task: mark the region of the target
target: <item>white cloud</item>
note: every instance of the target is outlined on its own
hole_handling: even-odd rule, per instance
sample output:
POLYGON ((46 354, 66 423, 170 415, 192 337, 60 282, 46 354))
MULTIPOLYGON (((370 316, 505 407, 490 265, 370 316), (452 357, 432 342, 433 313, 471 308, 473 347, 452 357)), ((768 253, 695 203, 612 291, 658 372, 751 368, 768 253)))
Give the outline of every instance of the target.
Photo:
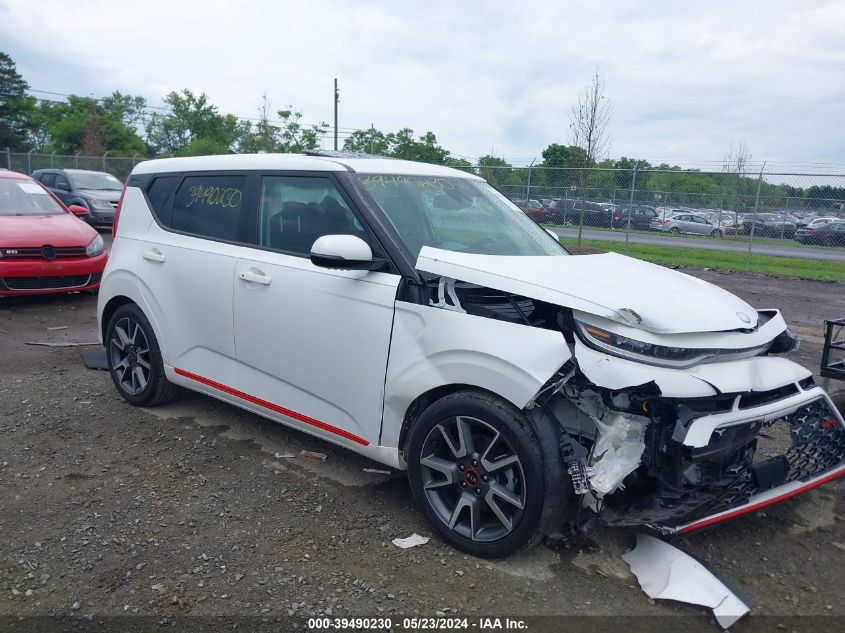
POLYGON ((332 78, 339 77, 341 91, 340 124, 344 127, 412 128, 420 133, 431 129, 452 152, 474 157, 494 149, 499 155, 530 160, 550 142, 568 141, 568 114, 577 93, 597 65, 604 75, 613 108, 611 123, 612 155, 630 155, 674 162, 721 159, 730 144, 742 138, 759 160, 845 163, 845 132, 842 128, 845 77, 845 5, 837 2, 713 2, 708 4, 607 2, 594 4, 526 2, 450 3, 305 1, 275 2, 241 1, 151 0, 142 4, 80 0, 76 2, 0 0, 0 39, 34 89, 102 95, 115 89, 144 96, 154 105, 169 91, 186 88, 205 93, 224 111, 252 117, 265 90, 278 108, 293 102, 309 121, 332 120, 332 78))

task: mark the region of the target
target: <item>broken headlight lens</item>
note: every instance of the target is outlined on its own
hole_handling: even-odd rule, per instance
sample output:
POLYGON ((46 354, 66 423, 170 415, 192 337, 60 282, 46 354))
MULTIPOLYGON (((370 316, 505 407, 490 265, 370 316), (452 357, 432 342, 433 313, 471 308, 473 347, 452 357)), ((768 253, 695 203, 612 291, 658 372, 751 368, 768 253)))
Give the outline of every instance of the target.
POLYGON ((755 347, 735 350, 679 348, 648 343, 620 335, 587 323, 576 321, 578 332, 584 342, 595 349, 617 356, 644 363, 665 367, 682 369, 709 362, 735 360, 756 356, 766 351, 772 343, 755 347))

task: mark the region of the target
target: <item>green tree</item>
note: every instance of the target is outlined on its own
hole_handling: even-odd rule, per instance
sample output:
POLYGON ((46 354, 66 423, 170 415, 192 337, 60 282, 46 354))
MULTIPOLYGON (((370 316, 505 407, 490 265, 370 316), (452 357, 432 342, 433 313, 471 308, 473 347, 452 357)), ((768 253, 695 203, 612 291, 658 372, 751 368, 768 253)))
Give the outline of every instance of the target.
POLYGON ((553 143, 543 150, 541 154, 543 161, 542 166, 547 167, 580 168, 586 165, 587 159, 585 150, 580 147, 572 145, 564 145, 553 143))
POLYGON ((357 130, 350 134, 344 141, 343 148, 348 151, 352 151, 365 153, 373 155, 386 156, 390 155, 390 146, 388 140, 388 135, 381 131, 371 127, 365 130, 357 130))
POLYGON ((289 104, 286 109, 275 112, 280 119, 276 121, 270 120, 271 104, 265 93, 262 98, 262 103, 259 109, 259 119, 255 124, 247 123, 244 128, 237 149, 242 152, 259 152, 298 153, 319 148, 321 136, 325 134, 328 128, 328 124, 324 122, 312 125, 301 124, 302 113, 289 104))
POLYGON ((15 151, 28 150, 31 146, 31 135, 35 129, 34 117, 36 109, 36 99, 26 94, 30 86, 17 71, 15 63, 7 53, 0 52, 0 148, 9 148, 15 151))
POLYGON ((39 149, 65 154, 80 152, 87 155, 107 151, 114 155, 146 153, 147 147, 137 130, 142 118, 145 102, 142 97, 134 97, 117 92, 100 100, 72 95, 64 102, 45 101, 40 103, 34 117, 38 129, 32 136, 34 143, 39 149), (96 127, 96 139, 92 132, 96 127))
POLYGON ((403 128, 396 132, 385 133, 372 128, 368 130, 359 130, 350 135, 344 142, 344 149, 350 151, 357 151, 396 158, 438 164, 445 164, 450 155, 448 151, 439 145, 435 134, 429 131, 418 137, 414 138, 414 131, 409 128, 403 128))
POLYGON ((184 89, 180 93, 171 92, 164 99, 164 103, 172 110, 167 114, 154 114, 146 124, 147 141, 153 152, 161 154, 176 154, 194 142, 200 139, 204 139, 228 150, 236 147, 238 142, 248 130, 250 124, 241 122, 232 114, 221 115, 216 106, 210 103, 206 94, 194 95, 190 90, 184 89))

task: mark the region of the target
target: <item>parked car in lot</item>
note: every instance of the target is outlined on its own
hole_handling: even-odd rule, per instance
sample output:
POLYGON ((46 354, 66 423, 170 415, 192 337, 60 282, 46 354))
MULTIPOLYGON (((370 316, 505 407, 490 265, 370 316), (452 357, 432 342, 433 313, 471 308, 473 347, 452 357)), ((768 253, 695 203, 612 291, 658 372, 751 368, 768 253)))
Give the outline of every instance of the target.
POLYGON ((339 152, 307 156, 283 154, 221 156, 154 160, 138 164, 130 176, 116 222, 114 243, 98 301, 99 325, 114 386, 130 404, 149 407, 175 397, 177 386, 199 391, 348 448, 397 469, 407 469, 412 496, 437 533, 454 546, 481 557, 504 556, 570 524, 592 519, 612 525, 644 525, 664 533, 688 532, 773 503, 845 474, 845 422, 807 369, 779 356, 797 345, 778 310, 757 310, 725 290, 678 272, 613 253, 575 256, 480 177, 450 168, 398 160, 350 158, 339 152), (758 438, 784 432, 786 440, 775 452, 757 452, 758 438))
POLYGON ((797 230, 797 226, 793 223, 785 220, 782 215, 767 213, 751 213, 745 215, 739 228, 739 233, 743 234, 747 234, 751 233, 753 227, 753 234, 762 237, 780 237, 792 239, 797 230))
POLYGON ((806 223, 805 227, 798 227, 793 237, 793 240, 804 243, 815 243, 813 237, 815 230, 820 229, 828 224, 838 221, 836 217, 817 217, 806 223))
POLYGON ((549 215, 549 211, 540 201, 533 199, 522 200, 517 203, 517 205, 521 210, 538 223, 547 222, 549 215))
POLYGON ((654 219, 649 226, 653 230, 678 234, 683 233, 709 236, 714 237, 722 237, 724 231, 709 221, 705 218, 699 215, 685 213, 681 213, 664 219, 654 219))
POLYGON ((589 226, 606 227, 613 227, 613 216, 619 212, 599 203, 575 199, 561 199, 548 209, 548 221, 560 224, 579 224, 582 208, 584 213, 584 224, 589 226))
POLYGON ((736 234, 741 224, 742 216, 736 213, 720 211, 701 215, 712 224, 718 228, 726 235, 736 234))
POLYGON ((0 174, 0 296, 44 294, 94 290, 98 289, 107 258, 102 237, 92 228, 73 214, 87 211, 80 207, 67 208, 40 184, 24 174, 3 170, 0 174))
POLYGON ((805 228, 801 228, 797 230, 794 236, 795 240, 802 243, 823 245, 828 246, 845 246, 845 220, 832 219, 831 221, 815 221, 811 223, 805 228))
POLYGON ((41 169, 33 172, 32 177, 42 183, 66 205, 78 205, 84 207, 87 211, 85 218, 91 225, 108 227, 112 225, 115 209, 124 185, 112 175, 105 172, 73 169, 41 169))
POLYGON ((628 224, 628 217, 630 214, 630 225, 632 229, 645 230, 651 228, 651 224, 658 216, 657 210, 653 207, 645 205, 625 205, 616 211, 613 216, 613 226, 619 228, 627 228, 628 224))

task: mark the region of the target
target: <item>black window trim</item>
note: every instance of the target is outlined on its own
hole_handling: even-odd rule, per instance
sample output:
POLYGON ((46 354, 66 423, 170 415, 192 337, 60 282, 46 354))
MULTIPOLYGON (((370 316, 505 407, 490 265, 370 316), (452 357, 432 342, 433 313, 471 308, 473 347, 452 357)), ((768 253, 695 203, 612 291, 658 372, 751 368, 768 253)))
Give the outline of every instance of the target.
MULTIPOLYGON (((355 217, 361 224, 370 241, 369 245, 375 258, 383 259, 387 264, 388 270, 382 270, 377 272, 388 272, 394 274, 401 274, 384 247, 382 241, 372 228, 367 221, 366 214, 362 213, 354 198, 342 185, 336 175, 343 172, 312 170, 255 170, 259 176, 258 185, 260 191, 261 181, 265 177, 321 178, 326 179, 332 184, 355 217)), ((310 260, 310 254, 265 246, 258 244, 258 218, 261 205, 257 204, 252 214, 251 236, 252 241, 249 246, 256 249, 310 260)))
POLYGON ((364 211, 338 176, 347 173, 321 170, 255 170, 199 170, 180 172, 160 172, 133 175, 128 185, 139 187, 155 222, 163 231, 194 238, 305 259, 309 259, 311 255, 262 246, 258 242, 258 221, 261 180, 264 176, 315 177, 329 179, 372 240, 371 247, 374 257, 384 259, 387 265, 386 269, 381 271, 419 279, 412 266, 410 276, 396 262, 396 249, 385 247, 386 239, 373 228, 372 215, 364 211), (187 178, 199 176, 246 176, 245 193, 237 240, 228 240, 179 230, 169 227, 175 195, 187 178), (154 207, 147 194, 152 184, 157 178, 174 176, 180 178, 160 211, 154 207))
POLYGON ((236 176, 245 177, 244 191, 245 195, 242 205, 242 210, 251 204, 257 202, 255 187, 250 185, 251 179, 255 179, 255 172, 250 170, 201 170, 186 172, 160 172, 133 176, 128 186, 136 186, 140 188, 146 203, 156 224, 164 231, 171 233, 204 240, 239 246, 253 246, 244 240, 249 213, 242 213, 239 219, 237 240, 229 240, 175 229, 169 225, 172 218, 172 208, 176 192, 181 188, 187 178, 202 176, 210 177, 217 176, 236 176), (156 210, 148 196, 149 189, 156 178, 174 176, 180 179, 169 196, 162 210, 156 210))

